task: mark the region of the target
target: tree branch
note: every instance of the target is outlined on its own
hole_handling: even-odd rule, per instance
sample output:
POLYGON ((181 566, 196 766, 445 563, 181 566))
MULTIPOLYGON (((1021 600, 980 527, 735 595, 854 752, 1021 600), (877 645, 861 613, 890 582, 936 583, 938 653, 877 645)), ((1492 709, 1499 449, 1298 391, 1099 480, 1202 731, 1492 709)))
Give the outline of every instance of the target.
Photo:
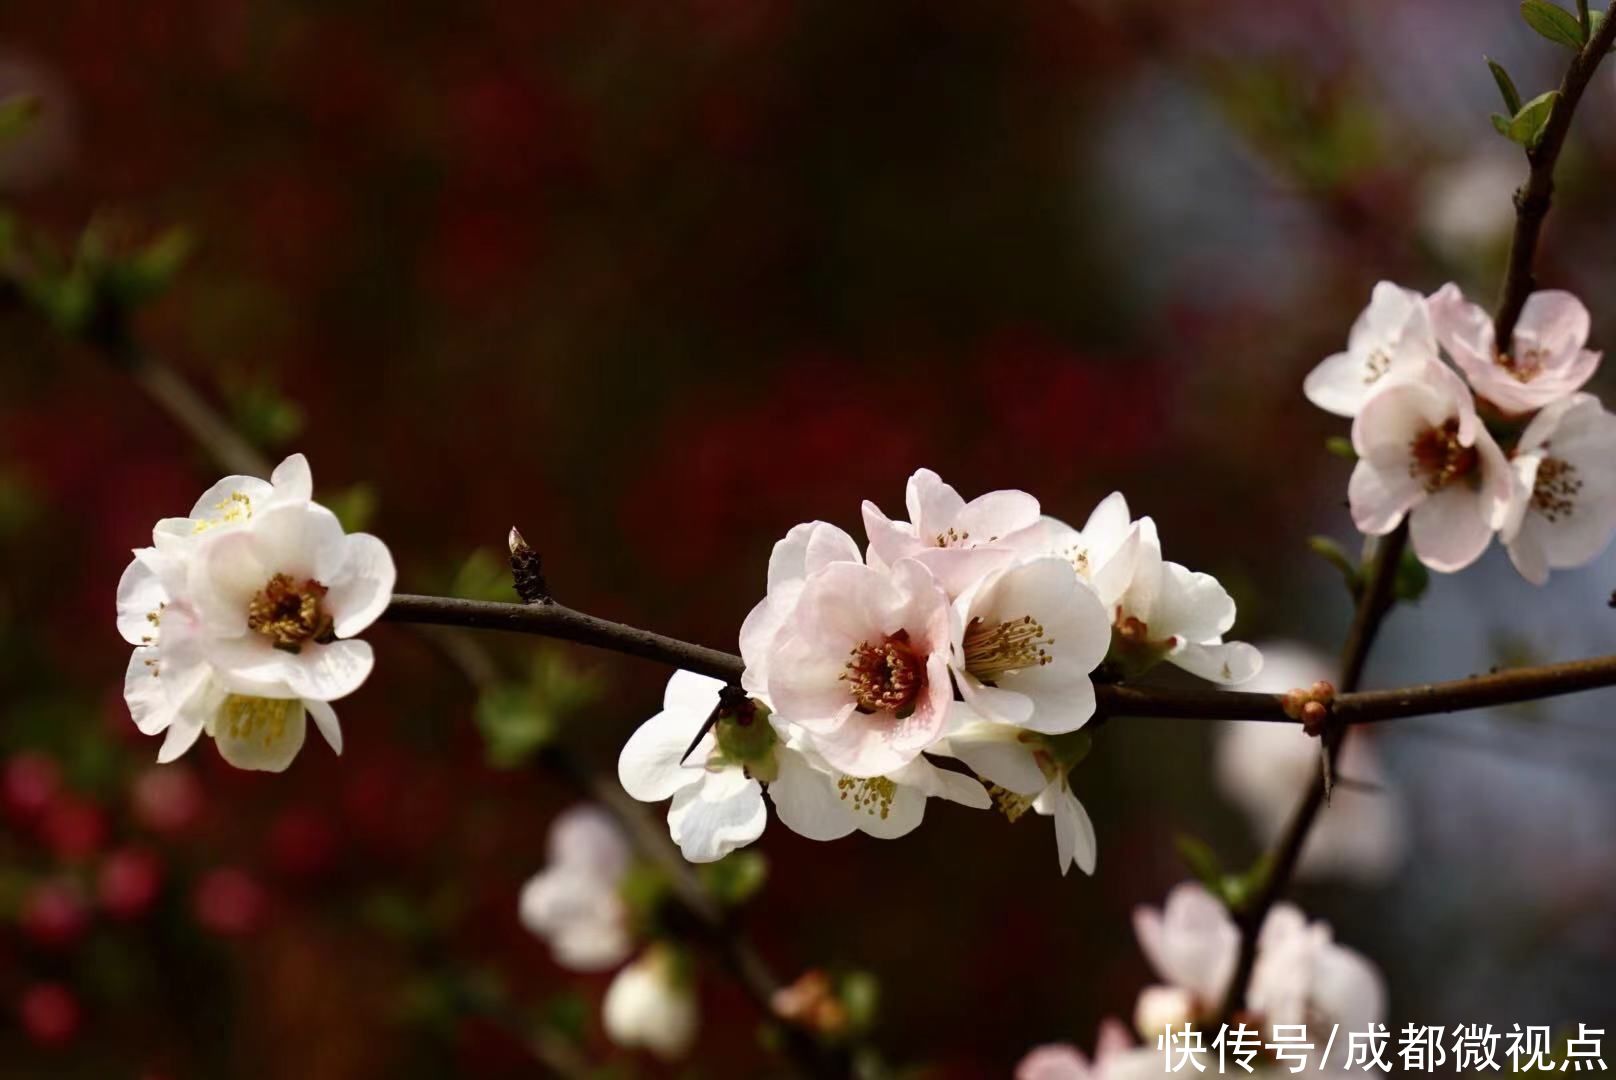
POLYGON ((1501 353, 1510 350, 1514 328, 1526 301, 1536 285, 1533 267, 1542 224, 1551 205, 1554 188, 1554 171, 1565 142, 1577 104, 1600 63, 1616 41, 1616 16, 1603 19, 1594 35, 1576 55, 1562 80, 1557 99, 1536 146, 1526 151, 1530 167, 1528 178, 1515 195, 1516 218, 1507 266, 1495 316, 1495 340, 1501 353))

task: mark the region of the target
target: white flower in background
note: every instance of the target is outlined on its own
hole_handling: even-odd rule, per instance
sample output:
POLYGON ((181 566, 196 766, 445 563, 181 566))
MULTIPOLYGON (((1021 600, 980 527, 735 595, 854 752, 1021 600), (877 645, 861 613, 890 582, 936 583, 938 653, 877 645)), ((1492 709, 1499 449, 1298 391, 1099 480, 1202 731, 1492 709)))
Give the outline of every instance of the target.
POLYGON ((857 830, 883 839, 902 836, 921 824, 927 797, 939 797, 982 809, 992 804, 985 790, 973 778, 942 770, 920 757, 882 777, 850 777, 828 766, 801 730, 780 731, 765 704, 747 699, 720 708, 722 681, 680 670, 670 679, 662 711, 646 722, 629 739, 619 759, 619 778, 629 795, 646 802, 673 799, 668 818, 671 835, 687 859, 696 862, 714 861, 760 836, 767 819, 761 784, 766 784, 780 821, 798 834, 820 841, 839 839, 857 830), (695 743, 695 737, 718 709, 717 723, 695 743))
POLYGON ((1516 148, 1499 146, 1496 150, 1476 152, 1426 174, 1421 186, 1418 219, 1422 231, 1450 260, 1468 262, 1483 258, 1508 237, 1515 219, 1512 196, 1526 176, 1525 164, 1516 148))
POLYGON ((1017 1065, 1013 1080, 1121 1080, 1164 1075, 1166 1071, 1163 1054, 1155 1049, 1136 1045, 1122 1023, 1113 1018, 1105 1018, 1100 1025, 1092 1062, 1072 1044, 1057 1043, 1036 1047, 1027 1053, 1017 1065))
POLYGON ((697 1033, 699 1016, 697 1000, 684 958, 668 946, 651 946, 641 956, 618 973, 608 988, 603 1003, 602 1024, 611 1041, 624 1048, 644 1048, 666 1062, 680 1059, 688 1053, 697 1033))
MULTIPOLYGON (((1406 826, 1403 800, 1388 784, 1371 731, 1356 731, 1343 744, 1337 765, 1337 775, 1349 782, 1338 783, 1311 830, 1296 871, 1299 878, 1343 877, 1366 883, 1383 882, 1398 868, 1406 854, 1406 826), (1372 786, 1374 791, 1358 787, 1353 781, 1372 786)), ((1233 721, 1216 726, 1213 771, 1220 793, 1243 811, 1257 840, 1266 847, 1280 835, 1321 766, 1318 739, 1308 736, 1299 724, 1233 721)), ((1264 667, 1260 676, 1238 688, 1247 691, 1282 693, 1331 678, 1332 666, 1307 647, 1289 641, 1263 644, 1264 667)))
POLYGON ((1327 357, 1304 379, 1304 393, 1313 404, 1336 415, 1354 417, 1386 380, 1405 374, 1417 374, 1424 364, 1438 360, 1438 342, 1425 298, 1416 292, 1383 280, 1374 287, 1370 304, 1359 316, 1350 331, 1347 351, 1327 357))
POLYGON ((1091 585, 1107 610, 1111 610, 1131 582, 1135 570, 1140 532, 1132 519, 1125 499, 1120 492, 1114 492, 1097 504, 1081 531, 1053 517, 1045 517, 1024 536, 1022 545, 1029 553, 1053 555, 1067 560, 1080 579, 1091 585))
POLYGON ((1063 876, 1073 864, 1087 874, 1093 874, 1097 859, 1097 840, 1091 820, 1071 789, 1068 774, 1087 755, 1092 741, 1085 731, 1046 735, 977 719, 963 703, 946 739, 932 747, 933 752, 957 758, 994 786, 993 794, 1009 821, 1017 821, 1028 809, 1054 819, 1059 870, 1063 876))
POLYGON ((519 916, 525 928, 547 941, 558 964, 574 971, 599 972, 621 964, 630 954, 633 943, 619 886, 632 860, 626 839, 611 817, 598 806, 586 804, 570 808, 552 820, 548 842, 548 866, 526 883, 519 897, 519 916))
POLYGON ((807 580, 796 606, 777 635, 768 658, 768 699, 782 721, 803 727, 825 759, 838 770, 857 777, 883 777, 913 760, 941 734, 954 696, 948 669, 952 613, 947 597, 924 565, 904 558, 887 571, 854 563, 832 562, 807 580))
POLYGON ((1483 308, 1465 300, 1459 288, 1450 282, 1429 299, 1432 318, 1441 343, 1479 396, 1510 415, 1538 410, 1580 389, 1596 371, 1602 354, 1585 348, 1590 329, 1590 316, 1584 305, 1572 293, 1556 290, 1533 292, 1527 299, 1516 324, 1507 353, 1498 351, 1492 318, 1483 308))
POLYGON ((740 630, 739 645, 745 664, 741 685, 750 695, 763 696, 767 691, 767 663, 769 652, 780 629, 795 608, 806 578, 833 562, 861 563, 862 557, 856 542, 844 531, 828 523, 815 521, 794 526, 773 548, 768 566, 766 595, 749 613, 740 630))
POLYGON ((239 768, 283 771, 302 746, 309 716, 335 751, 341 753, 341 730, 329 702, 354 690, 368 674, 373 662, 369 644, 341 639, 365 629, 387 605, 395 579, 386 545, 366 534, 344 535, 333 514, 309 500, 311 484, 306 461, 296 454, 277 467, 270 482, 234 476, 209 489, 188 518, 164 519, 154 531, 154 547, 137 550, 118 587, 118 627, 135 649, 125 678, 125 697, 138 728, 145 734, 166 734, 158 761, 175 761, 205 732, 214 738, 222 757, 239 768))
MULTIPOLYGON (((1384 1018, 1385 991, 1377 970, 1360 954, 1334 942, 1329 926, 1321 921, 1310 923, 1294 905, 1282 902, 1271 909, 1258 936, 1256 959, 1246 1002, 1268 1025, 1305 1023, 1314 1027, 1340 1024, 1345 1030, 1362 1030, 1384 1018)), ((1203 1024, 1217 1017, 1237 965, 1241 935, 1222 903, 1195 882, 1176 885, 1162 910, 1142 906, 1135 909, 1133 920, 1139 945, 1164 986, 1149 989, 1159 1003, 1140 1012, 1154 1021, 1168 1015, 1159 1004, 1169 1001, 1173 990, 1186 993, 1192 1019, 1203 1024)))
POLYGON ((1501 534, 1511 560, 1523 577, 1536 585, 1546 584, 1550 570, 1577 567, 1592 561, 1606 547, 1616 526, 1616 417, 1605 411, 1596 396, 1578 393, 1547 406, 1532 419, 1520 437, 1511 462, 1519 482, 1501 534))
POLYGON ((1181 565, 1164 560, 1154 521, 1147 517, 1137 521, 1138 543, 1134 572, 1127 589, 1114 606, 1112 657, 1131 675, 1139 673, 1163 659, 1199 677, 1221 683, 1247 681, 1261 669, 1262 657, 1256 649, 1244 642, 1223 642, 1223 636, 1234 624, 1237 605, 1212 575, 1191 571, 1181 565))
POLYGON ((1470 392, 1453 372, 1441 363, 1431 362, 1418 378, 1401 378, 1383 388, 1366 403, 1352 426, 1352 442, 1359 459, 1349 480, 1349 497, 1354 524, 1367 535, 1387 535, 1408 515, 1412 548, 1426 567, 1447 573, 1464 568, 1480 556, 1507 513, 1515 483, 1507 460, 1478 417, 1470 392))
POLYGON ((1026 492, 1011 490, 992 491, 968 502, 930 469, 920 469, 910 477, 905 493, 910 522, 892 522, 872 501, 863 502, 863 517, 869 540, 870 564, 890 566, 905 558, 917 559, 932 571, 952 600, 985 574, 1014 560, 1016 550, 1026 542, 1028 530, 1040 523, 1039 502, 1026 492))
POLYGON ((1092 589, 1072 573, 1071 563, 1058 557, 1042 557, 995 570, 965 592, 956 603, 952 665, 964 700, 986 719, 1051 734, 1077 730, 1094 714, 1095 694, 1089 677, 1110 648, 1110 622, 1106 609, 1092 589))

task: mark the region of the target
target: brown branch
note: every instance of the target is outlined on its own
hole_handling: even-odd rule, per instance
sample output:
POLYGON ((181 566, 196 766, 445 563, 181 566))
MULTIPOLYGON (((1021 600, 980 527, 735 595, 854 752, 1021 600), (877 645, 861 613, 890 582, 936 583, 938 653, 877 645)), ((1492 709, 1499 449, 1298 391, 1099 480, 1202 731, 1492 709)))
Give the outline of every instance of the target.
POLYGON ((1495 342, 1501 353, 1510 350, 1514 328, 1527 299, 1536 287, 1533 267, 1543 221, 1551 205, 1554 188, 1554 171, 1568 133, 1576 106, 1599 65, 1616 41, 1616 16, 1602 20, 1596 32, 1574 58, 1563 79, 1558 97, 1536 145, 1525 151, 1531 168, 1527 180, 1515 194, 1516 218, 1505 275, 1495 316, 1495 342))

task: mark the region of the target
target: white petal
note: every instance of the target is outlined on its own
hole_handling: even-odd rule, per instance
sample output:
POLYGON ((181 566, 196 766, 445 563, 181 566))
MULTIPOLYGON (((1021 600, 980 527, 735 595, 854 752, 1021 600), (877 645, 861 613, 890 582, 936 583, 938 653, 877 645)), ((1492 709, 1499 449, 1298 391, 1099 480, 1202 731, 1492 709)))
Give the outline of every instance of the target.
POLYGON ((906 504, 911 523, 919 537, 924 541, 954 525, 966 504, 955 489, 941 480, 940 476, 932 470, 921 468, 911 476, 906 486, 906 504))
POLYGON ((158 754, 157 760, 159 764, 168 764, 178 759, 193 745, 203 732, 204 724, 200 717, 180 712, 166 730, 166 736, 158 754))
POLYGON ((312 496, 312 474, 306 458, 302 453, 296 453, 289 456, 278 465, 271 474, 270 481, 274 488, 274 496, 277 502, 286 501, 308 501, 312 496))
POLYGON ((675 793, 668 815, 670 833, 687 860, 698 863, 716 861, 738 848, 754 841, 763 831, 767 818, 761 787, 757 781, 744 776, 740 769, 706 774, 703 784, 683 788, 675 793))
POLYGON ((340 638, 351 637, 365 629, 379 617, 389 604, 396 581, 396 570, 389 550, 381 540, 368 534, 358 533, 344 537, 344 563, 335 583, 331 583, 324 602, 326 609, 332 616, 334 633, 340 638))
POLYGON ((1235 621, 1236 609, 1234 600, 1215 578, 1208 574, 1191 571, 1177 563, 1165 562, 1164 567, 1164 586, 1152 625, 1153 635, 1159 638, 1172 635, 1194 642, 1212 641, 1228 631, 1235 621))
POLYGON ((1031 797, 1043 791, 1048 782, 1030 748, 1015 737, 978 737, 955 735, 947 741, 947 752, 962 761, 981 777, 1010 791, 1031 797))
POLYGON ((1349 352, 1340 352, 1325 358, 1304 377, 1303 390, 1305 397, 1316 406, 1328 412, 1345 417, 1355 416, 1367 396, 1366 365, 1349 352))
POLYGON ((244 497, 251 509, 255 510, 269 498, 272 492, 271 485, 261 478, 241 475, 233 475, 222 478, 203 493, 192 507, 189 517, 194 522, 220 523, 225 522, 239 523, 248 519, 237 496, 244 497))
POLYGON ((711 711, 710 705, 708 714, 686 709, 663 710, 644 722, 627 740, 619 756, 618 777, 623 787, 633 798, 645 802, 659 802, 672 796, 679 790, 702 780, 705 774, 705 754, 692 754, 685 765, 681 762, 711 711))
POLYGON ((323 645, 308 643, 292 658, 294 662, 287 671, 287 684, 294 695, 310 700, 331 701, 343 697, 357 689, 369 675, 374 665, 374 654, 368 642, 353 640, 339 640, 323 645))
POLYGON ((1203 644, 1186 642, 1181 644, 1168 654, 1168 661, 1190 673, 1213 682, 1230 684, 1243 682, 1256 676, 1262 668, 1262 655, 1253 645, 1242 642, 1203 644))
POLYGON ((1056 782, 1034 805, 1039 812, 1053 815, 1057 841, 1057 851, 1061 872, 1064 877, 1069 865, 1075 865, 1086 874, 1092 875, 1097 861, 1097 842, 1092 823, 1083 807, 1064 783, 1056 782))
POLYGON ((157 637, 157 626, 148 617, 157 614, 170 597, 152 564, 163 558, 157 549, 137 549, 134 558, 122 574, 117 589, 117 627, 125 641, 137 646, 149 643, 157 637))
POLYGON ((1424 486, 1417 477, 1411 475, 1407 466, 1386 468, 1378 466, 1366 458, 1361 458, 1356 464, 1349 480, 1348 492, 1352 517, 1356 528, 1368 535, 1383 535, 1392 531, 1402 520, 1405 514, 1425 497, 1424 486))
POLYGON ((838 840, 855 830, 855 821, 846 804, 841 798, 832 775, 814 767, 804 755, 781 747, 776 754, 779 775, 769 785, 769 794, 781 822, 792 831, 809 839, 823 841, 838 840))
POLYGON ((233 695, 221 705, 213 726, 214 741, 221 757, 231 765, 246 770, 280 772, 288 767, 304 743, 306 731, 306 714, 303 702, 296 699, 255 698, 233 695))
POLYGON ((1454 572, 1471 564, 1484 552, 1491 538, 1493 530, 1482 495, 1456 483, 1428 497, 1410 512, 1410 542, 1421 562, 1432 569, 1442 572, 1454 572))
POLYGON ((170 701, 159 676, 160 650, 149 646, 135 648, 131 654, 124 681, 124 697, 136 726, 143 734, 154 735, 169 727, 178 712, 178 705, 170 701))
POLYGON ((334 753, 341 756, 343 748, 343 737, 336 713, 328 703, 315 700, 304 701, 304 704, 310 717, 334 753))

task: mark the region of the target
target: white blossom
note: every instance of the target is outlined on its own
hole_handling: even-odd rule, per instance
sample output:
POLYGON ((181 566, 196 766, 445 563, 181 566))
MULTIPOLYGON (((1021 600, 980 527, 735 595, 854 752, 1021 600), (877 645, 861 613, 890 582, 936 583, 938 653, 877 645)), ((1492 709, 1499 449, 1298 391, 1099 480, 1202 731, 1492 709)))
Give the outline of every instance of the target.
POLYGON ((697 999, 683 958, 667 946, 653 946, 617 974, 608 988, 603 1003, 602 1020, 607 1037, 623 1048, 644 1048, 665 1061, 679 1060, 688 1053, 697 1033, 699 1016, 697 999))
POLYGON ((1308 399, 1322 409, 1343 416, 1355 416, 1384 382, 1401 375, 1417 373, 1426 363, 1438 361, 1438 342, 1426 299, 1416 292, 1383 280, 1374 287, 1370 304, 1357 319, 1350 331, 1347 350, 1324 359, 1304 380, 1304 392, 1308 399))
POLYGON ((1511 462, 1518 480, 1501 534, 1511 560, 1523 577, 1535 584, 1546 584, 1550 570, 1577 567, 1592 561, 1606 547, 1616 527, 1616 420, 1593 395, 1578 393, 1550 404, 1535 416, 1520 436, 1511 462))
POLYGON ((1091 586, 1107 610, 1111 610, 1132 581, 1138 557, 1139 527, 1131 518, 1126 500, 1120 492, 1114 492, 1098 503, 1081 530, 1047 515, 1017 541, 1028 553, 1058 556, 1068 561, 1079 578, 1091 586))
POLYGON ((585 804, 573 807, 554 818, 549 830, 547 867, 527 881, 519 898, 519 914, 524 927, 547 941, 558 964, 572 970, 585 972, 604 971, 621 963, 631 954, 633 940, 619 886, 631 862, 627 840, 608 814, 597 806, 585 804))
POLYGON ((773 548, 768 566, 766 595, 749 613, 740 630, 739 645, 745 665, 741 685, 750 694, 760 697, 766 695, 768 685, 767 664, 769 653, 782 626, 794 610, 806 579, 832 562, 863 562, 857 543, 845 532, 829 523, 815 521, 794 526, 773 548))
POLYGON ((958 596, 988 572, 1012 562, 1041 518, 1038 500, 1019 490, 993 491, 967 502, 930 469, 920 469, 911 476, 906 487, 907 522, 890 520, 872 501, 863 502, 863 517, 869 540, 869 563, 890 567, 902 559, 915 559, 931 570, 951 600, 958 596))
POLYGON ((1527 298, 1514 328, 1508 350, 1501 353, 1496 344, 1493 318, 1480 306, 1466 301, 1456 285, 1449 283, 1430 298, 1431 316, 1442 345, 1479 396, 1507 414, 1516 415, 1535 411, 1572 394, 1588 381, 1599 365, 1601 354, 1585 348, 1590 329, 1590 316, 1584 305, 1572 294, 1558 290, 1536 291, 1527 298))
POLYGON ((1359 459, 1348 484, 1351 512, 1358 530, 1370 535, 1388 534, 1408 515, 1412 548, 1423 563, 1434 570, 1452 573, 1468 565, 1480 556, 1508 512, 1515 481, 1504 455, 1478 417, 1472 396, 1459 378, 1443 364, 1432 361, 1418 375, 1391 381, 1365 404, 1352 425, 1352 442, 1359 459))

